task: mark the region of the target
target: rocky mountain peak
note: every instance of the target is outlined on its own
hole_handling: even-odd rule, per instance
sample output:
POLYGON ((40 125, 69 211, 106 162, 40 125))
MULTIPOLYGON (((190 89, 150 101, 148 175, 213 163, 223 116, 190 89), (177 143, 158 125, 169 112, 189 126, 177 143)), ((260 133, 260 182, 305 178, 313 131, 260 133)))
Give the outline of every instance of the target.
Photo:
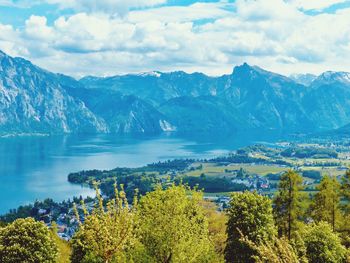
POLYGON ((331 71, 327 71, 323 73, 315 80, 314 79, 313 86, 317 86, 333 84, 336 83, 350 85, 350 73, 346 72, 339 72, 331 71))

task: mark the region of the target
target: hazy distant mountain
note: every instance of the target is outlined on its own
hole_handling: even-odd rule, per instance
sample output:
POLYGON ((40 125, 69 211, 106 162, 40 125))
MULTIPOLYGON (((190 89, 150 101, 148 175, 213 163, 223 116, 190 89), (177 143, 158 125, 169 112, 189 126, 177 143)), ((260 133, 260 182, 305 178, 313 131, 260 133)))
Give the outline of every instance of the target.
POLYGON ((104 88, 118 91, 126 95, 135 95, 138 97, 147 101, 153 105, 157 106, 171 99, 183 96, 189 96, 193 97, 207 95, 212 95, 215 91, 212 90, 213 84, 217 80, 200 73, 188 74, 181 71, 169 73, 153 72, 138 74, 133 74, 103 78, 91 77, 86 77, 80 80, 81 83, 88 88, 104 88))
POLYGON ((157 134, 166 131, 173 131, 176 129, 173 125, 169 123, 168 118, 162 114, 152 106, 146 102, 132 95, 123 95, 117 91, 105 89, 88 89, 80 87, 81 88, 70 89, 68 92, 74 97, 81 99, 90 110, 97 116, 103 119, 108 125, 110 133, 138 133, 157 134))
POLYGON ((350 135, 350 123, 348 124, 337 129, 336 129, 319 134, 316 135, 320 136, 323 137, 323 136, 340 137, 349 137, 350 135))
POLYGON ((175 131, 188 133, 205 132, 228 132, 245 130, 272 130, 284 132, 314 132, 335 129, 350 123, 350 74, 345 72, 325 72, 316 78, 311 74, 288 77, 266 71, 258 67, 245 64, 235 67, 232 74, 215 77, 210 77, 200 73, 187 74, 181 71, 167 73, 153 72, 101 78, 97 77, 86 77, 78 81, 70 77, 59 74, 54 74, 39 68, 22 58, 12 58, 0 52, 0 133, 38 133, 90 132, 145 133, 155 134, 167 131, 175 131))
POLYGON ((315 124, 317 128, 322 130, 333 129, 343 126, 350 123, 350 74, 343 72, 326 72, 322 74, 311 83, 310 88, 304 99, 303 105, 311 121, 315 124))
POLYGON ((289 129, 293 131, 302 130, 309 130, 314 128, 307 117, 300 104, 306 88, 286 77, 244 64, 235 68, 232 74, 215 78, 199 73, 188 74, 184 72, 178 72, 166 73, 154 72, 146 74, 130 75, 103 78, 89 77, 84 78, 79 81, 89 89, 107 89, 114 90, 126 95, 134 95, 148 102, 153 105, 169 118, 169 121, 175 123, 179 131, 187 131, 219 130, 226 131, 241 129, 246 130, 254 127, 258 127, 264 130, 278 130, 289 129))
POLYGON ((318 76, 311 74, 308 73, 304 74, 293 74, 289 77, 297 83, 300 84, 307 86, 309 86, 317 77, 318 76))
POLYGON ((243 119, 237 109, 228 102, 218 97, 210 96, 199 96, 197 97, 184 96, 172 99, 161 105, 160 110, 166 117, 167 115, 170 121, 177 127, 179 132, 187 133, 200 132, 198 133, 220 132, 224 133, 251 128, 250 123, 243 119))

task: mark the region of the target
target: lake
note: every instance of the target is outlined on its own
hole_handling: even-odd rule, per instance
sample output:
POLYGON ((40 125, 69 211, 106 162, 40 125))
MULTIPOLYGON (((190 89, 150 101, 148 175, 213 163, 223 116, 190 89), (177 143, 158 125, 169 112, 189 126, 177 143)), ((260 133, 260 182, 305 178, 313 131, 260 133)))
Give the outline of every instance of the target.
POLYGON ((223 136, 204 137, 195 139, 173 136, 175 135, 164 135, 157 137, 133 137, 113 135, 83 135, 18 137, 0 138, 0 214, 24 204, 32 203, 37 199, 51 198, 57 201, 61 201, 76 196, 81 196, 93 195, 93 190, 72 184, 67 181, 67 175, 71 172, 92 169, 111 169, 117 167, 136 167, 145 165, 153 162, 177 158, 208 158, 223 155, 237 148, 255 143, 260 140, 270 141, 271 136, 258 137, 253 135, 245 135, 227 137, 223 136))

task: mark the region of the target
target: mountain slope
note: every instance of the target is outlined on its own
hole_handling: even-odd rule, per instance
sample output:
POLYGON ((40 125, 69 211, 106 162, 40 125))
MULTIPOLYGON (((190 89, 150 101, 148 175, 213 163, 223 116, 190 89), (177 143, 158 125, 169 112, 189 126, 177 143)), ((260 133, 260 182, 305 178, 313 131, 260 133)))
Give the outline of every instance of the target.
POLYGON ((70 77, 59 74, 54 74, 44 70, 21 58, 13 58, 1 52, 0 57, 0 134, 39 133, 51 134, 56 133, 98 133, 102 132, 119 133, 142 133, 157 134, 175 129, 162 114, 149 104, 134 96, 127 96, 113 90, 101 89, 86 89, 81 83, 70 77))
POLYGON ((350 123, 350 74, 343 72, 325 72, 312 82, 304 99, 303 100, 303 105, 310 119, 318 129, 323 130, 336 129, 350 123))
POLYGON ((316 132, 338 128, 350 123, 350 74, 345 72, 326 72, 315 79, 314 76, 299 76, 306 84, 312 81, 310 85, 300 84, 293 79, 246 64, 234 68, 232 74, 216 77, 212 77, 199 73, 188 74, 181 71, 168 73, 154 72, 102 78, 96 77, 86 77, 78 81, 70 77, 46 71, 21 58, 11 58, 0 51, 0 134, 9 133, 80 133, 85 132, 141 133, 156 134, 166 131, 175 131, 189 133, 231 132, 252 130, 267 131, 276 131, 284 133, 305 132, 316 132))
POLYGON ((153 107, 137 97, 130 95, 123 95, 116 91, 105 89, 88 89, 80 87, 81 88, 70 89, 68 90, 69 94, 82 100, 89 109, 97 116, 102 117, 108 125, 110 133, 138 133, 157 134, 166 131, 172 131, 176 128, 170 124, 167 118, 153 107))
POLYGON ((210 127, 222 127, 229 131, 232 127, 247 129, 254 127, 258 127, 265 130, 281 130, 302 131, 311 130, 315 128, 308 118, 301 105, 301 100, 306 91, 306 87, 296 83, 290 79, 258 68, 245 64, 235 68, 232 74, 219 77, 210 77, 200 73, 188 74, 184 72, 161 73, 157 72, 145 74, 118 76, 105 78, 89 77, 83 78, 80 83, 91 89, 96 88, 101 90, 106 89, 114 90, 126 95, 134 95, 153 105, 177 124, 178 130, 188 130, 190 126, 193 131, 206 129, 203 125, 210 127), (214 117, 205 124, 205 120, 196 123, 194 116, 201 114, 204 106, 209 107, 203 112, 215 111, 218 117, 220 112, 223 116, 217 118, 214 125, 214 117), (196 107, 187 107, 191 97, 196 107), (215 108, 213 103, 214 99, 222 101, 215 108), (186 99, 181 105, 181 98, 186 99), (239 119, 248 121, 237 121, 239 119), (202 99, 207 97, 207 101, 202 99))
POLYGON ((41 133, 96 132, 105 132, 108 130, 103 120, 98 118, 80 101, 68 95, 66 91, 61 86, 57 75, 50 73, 35 66, 28 61, 20 58, 12 58, 1 52, 0 55, 0 133, 41 133))
POLYGON ((284 130, 289 132, 300 131, 307 131, 315 128, 309 119, 301 104, 302 99, 306 91, 306 87, 298 84, 288 78, 281 75, 266 71, 258 67, 252 67, 246 64, 236 67, 231 75, 226 77, 227 79, 224 88, 218 91, 219 95, 234 104, 241 116, 247 120, 252 126, 261 128, 267 130, 284 130))
POLYGON ((212 88, 216 78, 212 78, 200 73, 187 74, 187 73, 180 71, 176 72, 166 73, 155 72, 139 74, 132 74, 121 76, 117 76, 105 78, 91 77, 86 77, 80 80, 81 83, 88 88, 111 89, 126 95, 134 95, 148 102, 154 106, 158 106, 163 103, 171 99, 186 96, 194 97, 199 96, 212 95, 212 92, 216 92, 212 88))
POLYGON ((248 123, 243 120, 238 112, 233 107, 229 106, 229 103, 217 97, 211 96, 207 96, 191 97, 187 96, 185 97, 180 97, 172 99, 161 105, 159 110, 170 119, 173 124, 177 127, 179 132, 188 134, 191 133, 206 133, 219 132, 223 133, 232 132, 239 130, 251 128, 248 123))
POLYGON ((305 74, 293 74, 290 76, 290 80, 291 79, 297 83, 305 86, 309 86, 317 77, 318 76, 311 74, 307 73, 305 74))

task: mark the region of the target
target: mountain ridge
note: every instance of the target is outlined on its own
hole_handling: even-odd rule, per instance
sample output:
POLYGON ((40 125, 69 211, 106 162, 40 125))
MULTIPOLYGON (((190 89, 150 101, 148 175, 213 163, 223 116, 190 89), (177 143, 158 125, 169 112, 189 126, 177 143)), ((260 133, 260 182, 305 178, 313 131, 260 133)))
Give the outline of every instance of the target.
POLYGON ((87 76, 78 80, 66 75, 52 73, 34 65, 30 61, 20 58, 13 58, 0 51, 0 103, 1 107, 0 122, 0 133, 22 132, 73 133, 99 132, 120 133, 142 133, 157 134, 167 131, 176 131, 180 133, 211 132, 233 132, 241 130, 258 129, 262 131, 276 130, 284 132, 310 132, 335 129, 350 123, 350 74, 343 72, 325 72, 306 85, 300 83, 293 78, 265 70, 257 66, 251 66, 246 63, 234 67, 232 73, 216 77, 209 76, 198 72, 189 74, 183 71, 165 72, 154 71, 136 74, 130 74, 105 77, 87 76))

